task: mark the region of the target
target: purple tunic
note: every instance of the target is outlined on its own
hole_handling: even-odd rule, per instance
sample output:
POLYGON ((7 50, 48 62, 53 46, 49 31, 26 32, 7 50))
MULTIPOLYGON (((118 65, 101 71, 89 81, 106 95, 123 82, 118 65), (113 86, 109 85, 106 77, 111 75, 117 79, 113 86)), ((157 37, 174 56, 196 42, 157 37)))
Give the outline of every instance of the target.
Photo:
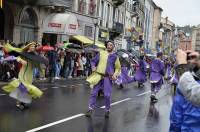
POLYGON ((151 68, 150 81, 153 82, 158 82, 162 80, 162 76, 164 76, 164 62, 161 60, 156 58, 156 59, 153 60, 151 64, 151 68))
POLYGON ((126 67, 121 67, 121 74, 115 82, 116 84, 120 85, 121 84, 125 84, 135 82, 135 78, 134 77, 130 77, 128 74, 128 68, 126 67))
MULTIPOLYGON (((108 57, 106 69, 105 74, 109 75, 113 75, 115 71, 115 62, 118 56, 114 53, 112 55, 111 53, 108 57)), ((97 54, 94 59, 91 60, 91 66, 93 67, 97 67, 98 63, 99 63, 100 55, 101 54, 97 54)))
POLYGON ((146 77, 146 70, 147 72, 146 67, 146 62, 143 60, 139 60, 139 64, 136 70, 135 77, 136 81, 140 82, 138 83, 142 83, 146 82, 147 78, 146 77))
POLYGON ((171 79, 171 71, 172 67, 170 63, 169 63, 167 64, 166 65, 166 72, 165 77, 167 80, 171 79))

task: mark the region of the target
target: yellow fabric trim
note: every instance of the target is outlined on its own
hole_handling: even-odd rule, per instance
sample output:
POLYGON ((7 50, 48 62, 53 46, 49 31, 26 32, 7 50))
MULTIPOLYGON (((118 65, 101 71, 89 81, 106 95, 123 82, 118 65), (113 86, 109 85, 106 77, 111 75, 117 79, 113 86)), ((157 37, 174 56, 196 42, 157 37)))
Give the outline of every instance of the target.
POLYGON ((73 36, 71 37, 83 43, 84 44, 93 44, 94 42, 88 38, 84 36, 78 35, 73 36))
POLYGON ((100 57, 99 64, 98 64, 96 72, 103 74, 105 74, 105 72, 107 64, 109 53, 106 51, 100 51, 100 57))
POLYGON ((115 62, 115 73, 114 74, 118 76, 121 74, 121 65, 119 59, 119 58, 118 56, 115 62))
POLYGON ((19 85, 20 83, 19 79, 16 79, 12 81, 5 86, 2 87, 2 88, 4 91, 9 93, 16 89, 19 85))
POLYGON ((7 44, 4 45, 4 49, 8 52, 14 51, 18 52, 22 52, 22 49, 11 46, 8 42, 7 44))
POLYGON ((97 67, 96 72, 94 72, 88 77, 86 81, 89 82, 91 88, 92 88, 99 83, 99 82, 102 78, 102 75, 99 75, 101 74, 105 74, 107 63, 108 57, 109 55, 107 51, 100 51, 100 54, 99 63, 97 67), (97 73, 101 73, 99 74, 97 73))
MULTIPOLYGON (((41 97, 43 93, 41 90, 31 84, 24 82, 23 81, 23 85, 26 87, 28 91, 32 98, 33 97, 34 98, 41 97)), ((9 93, 16 89, 17 88, 18 88, 21 82, 19 79, 16 79, 10 82, 10 83, 3 87, 2 88, 4 91, 9 93)))

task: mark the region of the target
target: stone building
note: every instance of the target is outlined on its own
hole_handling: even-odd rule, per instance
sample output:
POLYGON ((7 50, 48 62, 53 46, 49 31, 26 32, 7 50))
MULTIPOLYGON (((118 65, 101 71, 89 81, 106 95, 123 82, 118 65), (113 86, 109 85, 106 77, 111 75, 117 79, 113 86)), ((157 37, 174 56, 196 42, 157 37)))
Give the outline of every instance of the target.
POLYGON ((160 35, 161 35, 161 39, 163 43, 163 48, 166 53, 170 53, 172 50, 172 49, 176 48, 172 45, 174 44, 175 30, 175 24, 171 21, 167 18, 169 17, 163 18, 162 16, 161 21, 161 27, 162 25, 161 30, 162 28, 160 35))
POLYGON ((197 26, 197 27, 193 29, 192 36, 192 44, 193 50, 195 50, 199 52, 200 54, 200 25, 197 26))
POLYGON ((154 9, 154 13, 153 26, 153 32, 152 43, 151 48, 152 52, 156 52, 156 45, 161 42, 158 41, 161 40, 160 36, 161 22, 161 17, 163 9, 158 6, 153 2, 154 9))

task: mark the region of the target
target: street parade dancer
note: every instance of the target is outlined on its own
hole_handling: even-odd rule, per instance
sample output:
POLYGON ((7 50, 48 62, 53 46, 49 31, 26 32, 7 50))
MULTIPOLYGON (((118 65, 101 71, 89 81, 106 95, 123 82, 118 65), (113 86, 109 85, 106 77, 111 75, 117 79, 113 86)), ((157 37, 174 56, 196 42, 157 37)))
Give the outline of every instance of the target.
POLYGON ((170 80, 171 78, 171 74, 172 76, 171 72, 173 67, 172 68, 172 64, 169 58, 167 57, 165 60, 165 67, 166 71, 165 74, 165 78, 166 80, 170 80))
POLYGON ((162 52, 158 52, 157 54, 157 58, 154 59, 151 64, 150 82, 151 84, 151 96, 150 96, 152 104, 153 103, 155 103, 159 100, 156 97, 156 92, 157 94, 160 89, 161 89, 163 82, 163 77, 165 73, 164 72, 164 62, 162 60, 162 56, 163 56, 162 52))
POLYGON ((16 105, 19 109, 24 110, 22 109, 28 108, 28 103, 29 105, 32 101, 32 98, 38 98, 42 96, 43 92, 32 84, 33 80, 33 69, 36 67, 40 68, 40 63, 44 63, 47 64, 48 62, 40 56, 36 55, 35 51, 36 49, 36 44, 35 42, 31 42, 26 46, 20 49, 18 48, 13 47, 9 44, 6 44, 4 48, 8 53, 11 52, 15 52, 19 55, 16 60, 18 62, 22 64, 22 66, 18 75, 18 79, 15 79, 5 86, 3 86, 3 90, 6 92, 10 93, 9 96, 17 100, 17 104, 16 105))
POLYGON ((127 84, 133 82, 135 82, 135 78, 134 77, 130 77, 129 74, 130 64, 131 62, 129 60, 129 55, 125 53, 121 56, 119 56, 119 58, 121 66, 121 73, 118 77, 118 79, 114 82, 119 86, 121 87, 119 88, 124 88, 123 84, 127 84))
POLYGON ((121 71, 121 67, 119 59, 116 53, 113 52, 114 48, 114 43, 111 41, 107 41, 105 46, 107 50, 105 51, 100 51, 91 62, 92 69, 93 73, 88 77, 86 81, 89 82, 91 89, 92 87, 91 94, 89 100, 89 110, 86 114, 87 117, 90 117, 92 115, 92 111, 95 109, 96 103, 96 99, 99 91, 102 89, 104 93, 105 103, 105 112, 106 110, 105 117, 107 118, 109 117, 111 101, 112 87, 112 82, 116 80, 118 77, 121 71))
POLYGON ((147 80, 147 74, 146 76, 147 71, 146 66, 146 62, 144 60, 144 56, 140 56, 140 58, 138 64, 136 64, 136 67, 135 80, 138 81, 138 87, 141 88, 139 87, 144 87, 144 84, 147 80))

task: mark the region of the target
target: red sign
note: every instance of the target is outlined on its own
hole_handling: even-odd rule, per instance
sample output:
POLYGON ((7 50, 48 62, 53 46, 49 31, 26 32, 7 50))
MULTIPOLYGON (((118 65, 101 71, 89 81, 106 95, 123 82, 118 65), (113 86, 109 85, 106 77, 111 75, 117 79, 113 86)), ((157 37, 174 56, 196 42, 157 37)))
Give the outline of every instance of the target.
POLYGON ((49 27, 61 28, 62 24, 56 23, 49 23, 48 26, 49 27))
POLYGON ((69 24, 69 29, 76 29, 76 25, 72 24, 69 24))

